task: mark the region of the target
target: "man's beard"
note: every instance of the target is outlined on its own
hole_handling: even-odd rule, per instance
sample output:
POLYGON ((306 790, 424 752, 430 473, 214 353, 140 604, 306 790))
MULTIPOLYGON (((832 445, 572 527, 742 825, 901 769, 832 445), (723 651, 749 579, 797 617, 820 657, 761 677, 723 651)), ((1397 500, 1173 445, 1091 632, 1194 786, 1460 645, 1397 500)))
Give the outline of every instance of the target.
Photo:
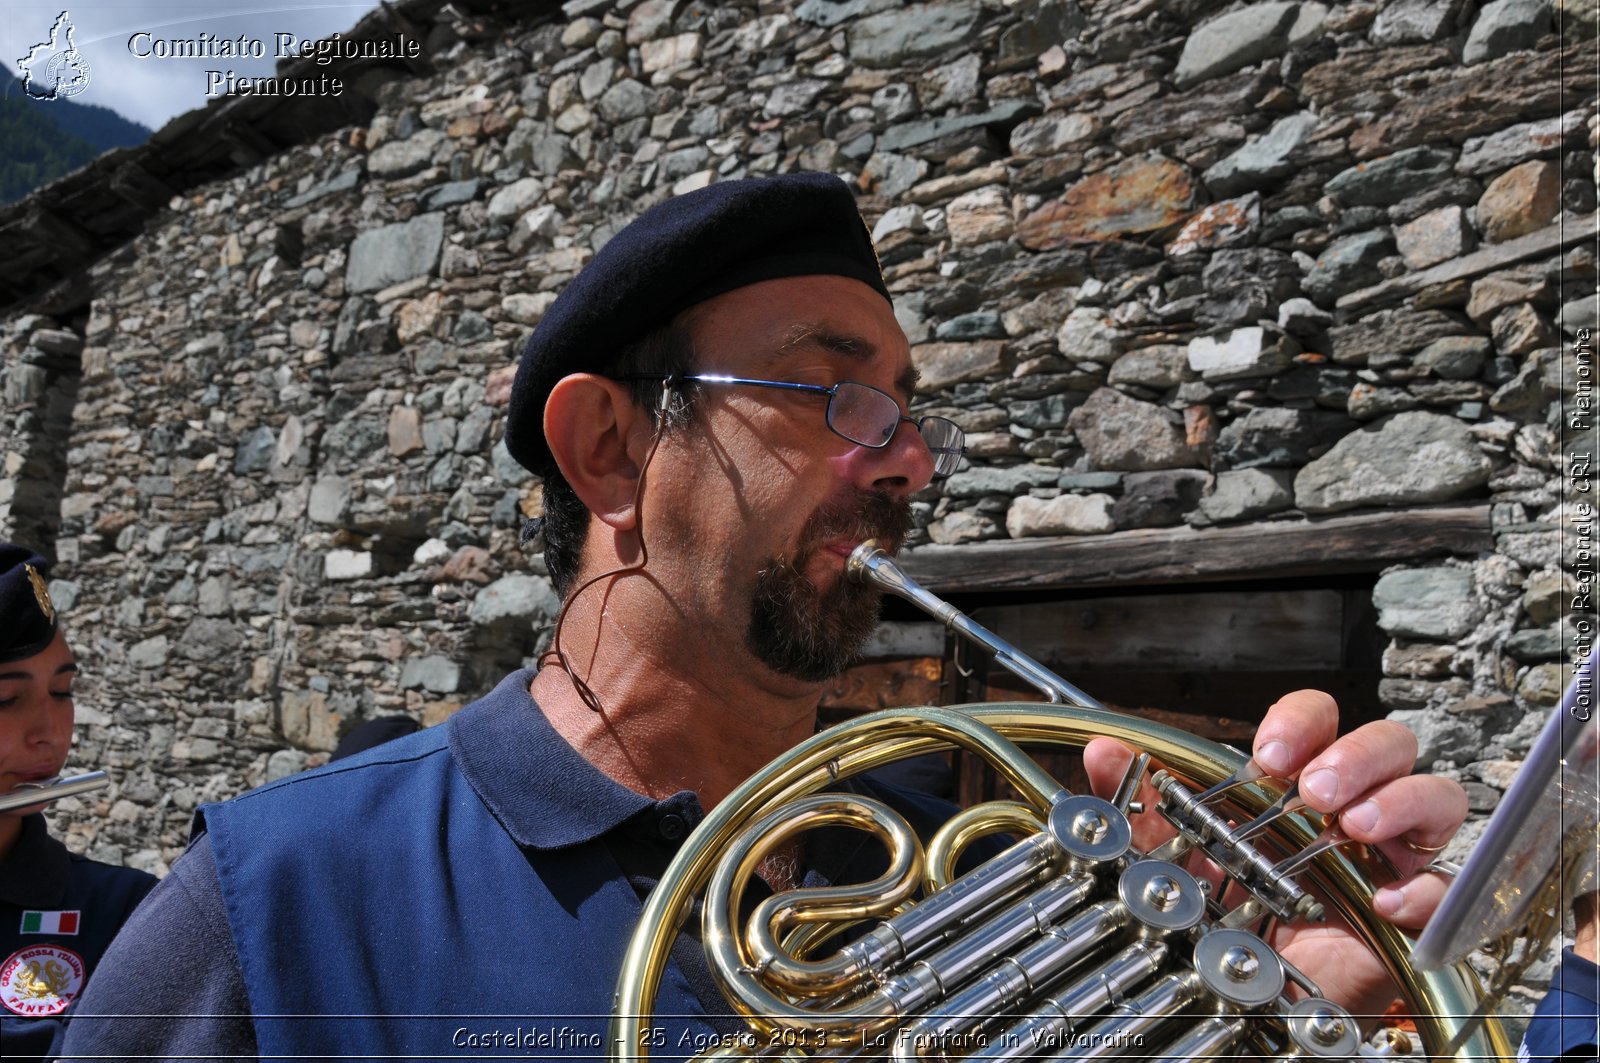
POLYGON ((849 499, 821 507, 806 524, 793 559, 775 558, 757 575, 746 646, 773 671, 807 682, 822 682, 843 673, 877 627, 881 595, 874 589, 841 576, 828 591, 821 591, 803 571, 821 544, 842 538, 859 539, 875 538, 888 553, 895 551, 911 527, 910 503, 881 492, 862 492, 849 499))

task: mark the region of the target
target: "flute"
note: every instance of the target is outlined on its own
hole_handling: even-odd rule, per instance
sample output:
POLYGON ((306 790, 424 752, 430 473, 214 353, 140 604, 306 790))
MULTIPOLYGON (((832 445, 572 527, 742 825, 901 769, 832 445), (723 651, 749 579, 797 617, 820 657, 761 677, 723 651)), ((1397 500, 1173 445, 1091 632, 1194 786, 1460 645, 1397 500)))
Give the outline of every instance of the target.
POLYGON ((8 812, 16 809, 54 801, 103 788, 109 785, 109 777, 105 771, 93 771, 83 774, 65 778, 59 777, 41 782, 20 784, 11 792, 0 796, 0 813, 8 812))

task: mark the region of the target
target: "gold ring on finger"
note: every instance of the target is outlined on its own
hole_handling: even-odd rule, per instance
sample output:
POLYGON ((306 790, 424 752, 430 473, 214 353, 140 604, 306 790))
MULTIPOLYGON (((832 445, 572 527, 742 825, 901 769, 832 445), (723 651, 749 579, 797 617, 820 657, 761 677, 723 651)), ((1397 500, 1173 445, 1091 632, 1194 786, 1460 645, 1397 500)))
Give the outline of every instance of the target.
POLYGON ((1415 854, 1431 856, 1443 851, 1448 845, 1448 841, 1434 846, 1427 846, 1407 839, 1401 838, 1400 843, 1415 854))

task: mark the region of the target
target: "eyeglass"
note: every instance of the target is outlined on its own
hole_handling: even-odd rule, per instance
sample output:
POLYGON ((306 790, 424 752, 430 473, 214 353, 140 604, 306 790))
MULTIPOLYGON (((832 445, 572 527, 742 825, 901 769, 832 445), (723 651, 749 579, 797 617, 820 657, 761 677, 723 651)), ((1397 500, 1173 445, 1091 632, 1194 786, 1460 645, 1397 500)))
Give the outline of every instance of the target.
POLYGON ((933 477, 944 478, 956 471, 965 453, 965 433, 954 421, 938 416, 911 417, 902 413, 898 399, 872 386, 846 380, 831 386, 762 380, 713 374, 685 374, 680 375, 632 375, 618 378, 624 380, 679 380, 700 383, 761 387, 826 395, 828 399, 825 416, 828 427, 836 434, 853 443, 876 449, 886 447, 892 440, 901 423, 908 422, 917 428, 934 461, 933 477))

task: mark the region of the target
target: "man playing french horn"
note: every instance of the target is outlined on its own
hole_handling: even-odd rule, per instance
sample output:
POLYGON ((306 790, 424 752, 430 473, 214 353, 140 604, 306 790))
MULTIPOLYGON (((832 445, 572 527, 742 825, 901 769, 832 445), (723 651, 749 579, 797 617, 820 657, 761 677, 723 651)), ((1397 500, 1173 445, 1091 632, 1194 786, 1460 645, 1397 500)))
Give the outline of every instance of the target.
MULTIPOLYGON (((600 1055, 622 948, 642 902, 687 831, 757 768, 813 734, 823 684, 847 665, 877 621, 878 593, 845 579, 846 558, 867 538, 893 551, 909 529, 909 499, 961 459, 961 430, 947 420, 907 415, 917 376, 869 238, 849 189, 833 176, 799 175, 714 185, 655 206, 614 237, 562 293, 524 348, 505 433, 511 455, 546 479, 545 559, 565 603, 554 649, 537 673, 520 672, 442 726, 200 812, 198 839, 120 939, 92 986, 84 1015, 179 1014, 178 1020, 78 1020, 67 1055, 349 1055, 445 1057, 476 1047, 520 1048, 523 1055, 600 1055)), ((1405 727, 1380 721, 1337 739, 1337 708, 1326 695, 1302 690, 1274 704, 1255 736, 1254 760, 1273 775, 1295 778, 1312 809, 1335 813, 1350 837, 1379 845, 1403 875, 1376 895, 1376 912, 1403 927, 1419 927, 1440 900, 1445 883, 1421 870, 1464 821, 1464 791, 1449 779, 1411 775, 1417 744, 1405 727)), ((1356 1015, 1379 1013, 1394 995, 1387 974, 1362 943, 1337 926, 1286 925, 1272 944, 1356 1015)), ((728 1028, 700 955, 683 940, 662 989, 654 1056, 679 1057, 728 1028)), ((775 890, 858 874, 869 856, 816 840, 787 847, 760 870, 775 890)), ((1097 741, 1084 754, 1097 791, 1110 794, 1130 757, 1117 743, 1097 741)), ((860 782, 920 827, 941 811, 930 800, 860 782)))

